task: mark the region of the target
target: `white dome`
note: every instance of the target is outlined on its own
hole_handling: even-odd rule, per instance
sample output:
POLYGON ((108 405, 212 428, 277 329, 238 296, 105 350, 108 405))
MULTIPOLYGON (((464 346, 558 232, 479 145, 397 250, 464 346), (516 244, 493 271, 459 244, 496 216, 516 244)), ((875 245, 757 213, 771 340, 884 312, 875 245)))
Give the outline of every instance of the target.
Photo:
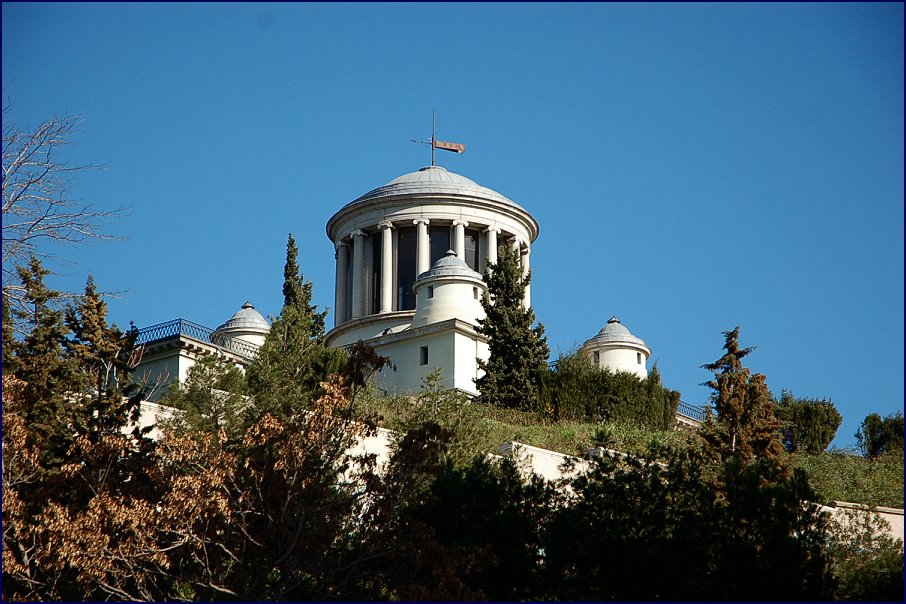
POLYGON ((475 271, 468 266, 465 261, 456 256, 456 252, 452 250, 448 250, 443 257, 436 262, 431 269, 420 274, 415 281, 414 287, 418 287, 426 281, 444 277, 461 277, 481 281, 483 280, 481 274, 475 271))
POLYGON ((586 342, 585 346, 596 343, 603 344, 612 344, 621 343, 632 344, 647 348, 645 342, 641 339, 633 335, 626 327, 622 325, 617 317, 613 316, 597 335, 586 342))
POLYGON ((347 207, 356 204, 380 198, 401 195, 443 194, 477 197, 498 201, 519 207, 516 203, 499 193, 491 189, 480 185, 468 178, 448 171, 444 168, 439 166, 428 166, 401 176, 380 187, 371 190, 348 204, 347 207))
POLYGON ((249 301, 246 301, 238 311, 227 321, 218 327, 214 332, 227 333, 241 331, 259 331, 263 333, 269 332, 270 328, 270 324, 255 308, 249 301))

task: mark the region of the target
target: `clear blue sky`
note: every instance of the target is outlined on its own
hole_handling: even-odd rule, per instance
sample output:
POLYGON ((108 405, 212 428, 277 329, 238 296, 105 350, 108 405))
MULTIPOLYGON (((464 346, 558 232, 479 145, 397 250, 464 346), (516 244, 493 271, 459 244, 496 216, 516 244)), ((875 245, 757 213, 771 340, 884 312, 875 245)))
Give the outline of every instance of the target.
POLYGON ((334 256, 324 223, 345 202, 429 162, 429 150, 408 140, 429 137, 432 107, 438 111, 438 138, 467 144, 464 156, 440 153, 441 164, 509 197, 533 213, 542 228, 532 252, 533 301, 554 352, 567 350, 594 335, 614 313, 650 346, 666 383, 694 405, 708 401, 707 373, 699 367, 721 355, 722 331, 741 325, 741 342, 758 348, 747 360, 752 369, 766 374, 772 391, 832 399, 845 418, 834 444, 848 446, 865 414, 902 411, 904 387, 904 183, 903 4, 601 4, 390 4, 320 5, 2 4, 2 78, 9 119, 24 128, 57 113, 84 116, 83 132, 67 157, 73 162, 107 163, 107 170, 79 175, 71 192, 101 208, 128 207, 129 215, 111 227, 126 240, 73 250, 51 286, 79 290, 90 272, 103 289, 126 291, 109 305, 112 320, 144 326, 182 317, 216 328, 248 299, 267 315, 279 312, 286 235, 292 231, 300 245, 302 268, 320 305, 333 305, 334 256))

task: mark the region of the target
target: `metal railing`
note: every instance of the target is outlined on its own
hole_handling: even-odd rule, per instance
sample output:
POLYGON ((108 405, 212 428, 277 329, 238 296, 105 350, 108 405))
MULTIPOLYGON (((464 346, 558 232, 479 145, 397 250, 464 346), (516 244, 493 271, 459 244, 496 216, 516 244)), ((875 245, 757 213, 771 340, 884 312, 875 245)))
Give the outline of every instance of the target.
POLYGON ((677 414, 694 420, 700 422, 704 422, 708 415, 709 411, 709 406, 696 406, 680 401, 677 410, 677 414))
POLYGON ((259 346, 243 340, 222 335, 209 328, 187 320, 181 318, 139 329, 136 344, 145 344, 177 336, 186 336, 231 352, 249 359, 255 358, 259 351, 259 346))

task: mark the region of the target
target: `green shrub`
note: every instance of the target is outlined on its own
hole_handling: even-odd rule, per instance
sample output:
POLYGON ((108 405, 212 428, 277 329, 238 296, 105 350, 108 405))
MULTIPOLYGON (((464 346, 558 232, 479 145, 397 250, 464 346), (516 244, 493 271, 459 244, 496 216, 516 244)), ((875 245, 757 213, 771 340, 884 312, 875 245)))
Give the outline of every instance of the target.
POLYGON ((542 400, 548 405, 547 414, 555 420, 589 421, 593 422, 616 421, 643 426, 655 430, 665 430, 673 427, 681 394, 663 387, 656 366, 645 380, 631 373, 603 370, 594 366, 578 352, 574 351, 558 358, 554 363, 554 368, 547 375, 542 387, 542 400))
POLYGON ((898 508, 903 508, 904 502, 904 461, 901 453, 891 453, 874 459, 862 457, 851 450, 841 450, 836 449, 817 455, 792 455, 794 465, 805 470, 812 485, 820 495, 820 503, 826 503, 837 500, 859 503, 871 506, 877 505, 898 508))

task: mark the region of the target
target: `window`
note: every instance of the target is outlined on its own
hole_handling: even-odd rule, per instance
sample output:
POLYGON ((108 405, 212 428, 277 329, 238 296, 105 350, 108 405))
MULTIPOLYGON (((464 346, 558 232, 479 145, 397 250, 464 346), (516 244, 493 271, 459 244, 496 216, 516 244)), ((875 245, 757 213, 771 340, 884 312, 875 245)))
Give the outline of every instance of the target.
POLYGON ((473 298, 476 300, 480 299, 479 298, 479 291, 478 287, 473 287, 473 298))
POLYGON ((598 351, 594 351, 593 354, 594 365, 599 365, 600 357, 600 355, 598 351))
POLYGON ((368 311, 364 314, 376 314, 380 312, 381 290, 382 250, 382 237, 379 233, 370 237, 372 244, 371 255, 372 253, 371 264, 372 270, 370 276, 370 282, 368 286, 371 293, 371 298, 368 311))
POLYGON ((428 364, 428 347, 423 345, 420 349, 420 365, 424 366, 428 364))
MULTIPOLYGON (((398 231, 397 264, 397 291, 396 310, 410 310, 415 308, 415 298, 412 289, 416 275, 416 243, 417 235, 415 227, 400 227, 398 231)), ((351 285, 349 291, 351 292, 351 285)))
POLYGON ((434 294, 434 286, 428 286, 427 289, 427 298, 429 299, 433 298, 434 294))
POLYGON ((480 231, 471 229, 466 229, 464 235, 464 258, 467 265, 473 270, 479 273, 480 251, 480 231))
POLYGON ((642 357, 641 353, 637 353, 637 362, 640 366, 642 363, 642 357))
POLYGON ((430 249, 430 265, 432 266, 439 260, 444 257, 447 251, 451 249, 451 237, 450 226, 437 226, 429 225, 430 249))

